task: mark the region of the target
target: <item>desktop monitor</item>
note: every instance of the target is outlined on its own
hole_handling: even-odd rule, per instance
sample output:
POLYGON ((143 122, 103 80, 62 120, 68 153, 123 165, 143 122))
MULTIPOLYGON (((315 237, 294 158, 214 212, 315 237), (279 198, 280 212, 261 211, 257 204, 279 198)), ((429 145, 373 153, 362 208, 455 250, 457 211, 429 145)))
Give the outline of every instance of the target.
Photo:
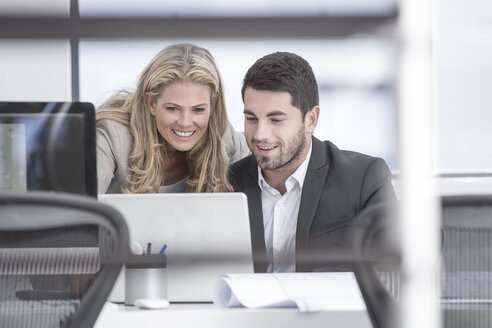
POLYGON ((5 191, 19 192, 36 190, 59 191, 97 197, 96 150, 95 123, 95 112, 94 107, 91 103, 71 102, 0 102, 0 192, 5 191))
MULTIPOLYGON (((52 191, 78 194, 97 198, 95 111, 93 104, 74 102, 0 102, 0 192, 11 192, 52 191)), ((62 252, 65 247, 90 249, 98 246, 99 234, 97 225, 83 225, 75 227, 66 227, 54 229, 0 233, 0 248, 59 248, 62 252)), ((32 289, 38 291, 55 286, 61 292, 69 291, 76 278, 68 274, 62 274, 47 278, 42 275, 34 275, 27 278, 32 289)), ((43 209, 39 208, 41 214, 43 209)))

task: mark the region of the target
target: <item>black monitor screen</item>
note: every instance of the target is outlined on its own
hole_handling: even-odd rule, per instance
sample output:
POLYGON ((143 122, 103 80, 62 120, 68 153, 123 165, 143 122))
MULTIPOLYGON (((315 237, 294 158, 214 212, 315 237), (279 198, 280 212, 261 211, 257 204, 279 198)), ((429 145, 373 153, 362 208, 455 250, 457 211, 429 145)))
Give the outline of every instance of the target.
POLYGON ((86 195, 97 197, 96 151, 95 132, 95 113, 93 105, 89 103, 52 102, 46 103, 18 102, 0 102, 0 191, 21 191, 40 190, 59 191, 86 195))

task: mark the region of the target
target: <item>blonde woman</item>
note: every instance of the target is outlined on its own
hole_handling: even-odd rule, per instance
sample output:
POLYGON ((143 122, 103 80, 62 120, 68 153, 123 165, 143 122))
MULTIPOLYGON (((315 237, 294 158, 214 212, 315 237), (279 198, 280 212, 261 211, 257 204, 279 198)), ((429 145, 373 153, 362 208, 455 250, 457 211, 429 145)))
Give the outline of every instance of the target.
POLYGON ((112 97, 96 110, 97 132, 97 147, 98 193, 214 192, 222 192, 233 191, 227 177, 228 164, 244 157, 249 153, 243 134, 235 132, 228 122, 221 79, 213 58, 207 50, 194 45, 185 43, 169 46, 156 55, 141 74, 136 91, 132 93, 124 91, 112 97))

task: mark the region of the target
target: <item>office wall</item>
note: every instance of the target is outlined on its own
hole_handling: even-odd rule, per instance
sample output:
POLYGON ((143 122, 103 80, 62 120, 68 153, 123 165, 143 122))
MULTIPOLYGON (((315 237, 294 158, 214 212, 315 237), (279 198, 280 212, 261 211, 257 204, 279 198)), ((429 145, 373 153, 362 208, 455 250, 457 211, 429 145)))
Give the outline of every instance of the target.
POLYGON ((68 17, 70 9, 70 0, 0 0, 0 13, 3 15, 14 15, 43 16, 63 16, 68 17))
MULTIPOLYGON (((236 115, 242 105, 238 92, 241 76, 253 59, 271 50, 281 48, 301 53, 311 61, 320 81, 322 109, 320 125, 316 133, 317 137, 330 139, 343 148, 353 149, 385 158, 394 170, 398 168, 396 147, 398 131, 396 124, 397 109, 393 103, 394 91, 388 88, 393 60, 398 60, 395 40, 387 37, 371 40, 361 31, 343 38, 324 40, 304 38, 303 42, 317 44, 308 49, 284 36, 283 40, 248 38, 221 40, 190 39, 211 48, 219 63, 226 85, 227 99, 231 120, 237 129, 241 131, 242 117, 236 115), (264 45, 259 47, 247 46, 255 43, 264 45)), ((488 98, 492 77, 492 3, 487 0, 472 0, 467 2, 435 0, 434 26, 435 120, 435 167, 437 173, 453 173, 492 174, 492 147, 488 147, 488 140, 492 139, 489 123, 492 117, 488 98)), ((0 38, 0 100, 71 100, 70 46, 67 39, 0 38)), ((103 39, 98 40, 82 39, 80 49, 80 99, 99 103, 117 89, 131 87, 144 64, 168 42, 181 40, 138 40, 138 47, 117 46, 119 41, 103 39), (95 43, 101 44, 100 58, 96 58, 95 43)), ((0 16, 9 14, 68 16, 70 0, 44 0, 42 9, 35 0, 14 1, 2 0, 0 4, 0 16)), ((305 15, 337 15, 331 8, 339 5, 339 12, 349 12, 352 16, 360 7, 365 14, 376 8, 380 10, 392 5, 395 1, 351 1, 349 6, 336 1, 312 1, 305 15)), ((81 0, 79 4, 82 13, 106 3, 106 13, 116 11, 133 2, 122 2, 115 8, 115 2, 81 0)), ((268 13, 288 17, 297 11, 287 6, 276 12, 272 4, 265 7, 268 13)), ((207 15, 218 14, 227 17, 237 15, 233 5, 226 5, 221 13, 214 13, 211 3, 207 15)), ((146 15, 162 14, 162 6, 153 11, 146 10, 146 15)), ((177 5, 171 8, 176 14, 185 10, 177 5)), ((244 8, 254 8, 254 3, 249 5, 241 2, 244 8)), ((198 12, 190 12, 189 16, 197 16, 198 12)))
POLYGON ((321 113, 319 123, 314 135, 321 139, 329 139, 342 148, 354 150, 385 158, 391 167, 396 168, 397 164, 396 112, 392 87, 395 64, 395 53, 394 46, 390 41, 367 37, 355 37, 343 39, 319 39, 309 40, 292 38, 288 40, 273 39, 219 40, 208 39, 192 40, 82 40, 80 47, 80 100, 93 102, 97 106, 120 89, 134 89, 141 71, 154 55, 168 45, 183 41, 192 42, 209 49, 215 58, 223 79, 229 118, 236 130, 244 131, 243 103, 241 97, 242 80, 248 68, 260 57, 276 51, 288 51, 297 53, 309 61, 314 71, 319 84, 321 113))
POLYGON ((470 173, 492 172, 492 148, 489 143, 492 138, 492 131, 490 127, 492 120, 491 98, 492 80, 492 2, 488 0, 474 0, 465 2, 457 0, 437 0, 438 5, 435 17, 435 41, 434 48, 436 81, 437 113, 435 125, 436 129, 436 168, 442 172, 466 172, 470 173))
POLYGON ((44 39, 28 40, 5 40, 0 39, 0 101, 67 101, 71 100, 71 78, 70 55, 70 46, 68 40, 48 40, 44 39))

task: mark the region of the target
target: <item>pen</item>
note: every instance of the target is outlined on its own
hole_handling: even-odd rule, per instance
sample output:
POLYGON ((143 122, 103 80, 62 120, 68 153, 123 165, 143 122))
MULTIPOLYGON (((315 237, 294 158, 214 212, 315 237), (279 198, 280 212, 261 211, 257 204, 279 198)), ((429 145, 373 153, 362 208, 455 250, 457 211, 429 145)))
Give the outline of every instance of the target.
POLYGON ((147 254, 151 254, 151 244, 150 241, 147 245, 147 254))
POLYGON ((159 254, 162 254, 160 255, 164 254, 165 251, 167 247, 167 243, 166 245, 165 243, 161 250, 159 254))

